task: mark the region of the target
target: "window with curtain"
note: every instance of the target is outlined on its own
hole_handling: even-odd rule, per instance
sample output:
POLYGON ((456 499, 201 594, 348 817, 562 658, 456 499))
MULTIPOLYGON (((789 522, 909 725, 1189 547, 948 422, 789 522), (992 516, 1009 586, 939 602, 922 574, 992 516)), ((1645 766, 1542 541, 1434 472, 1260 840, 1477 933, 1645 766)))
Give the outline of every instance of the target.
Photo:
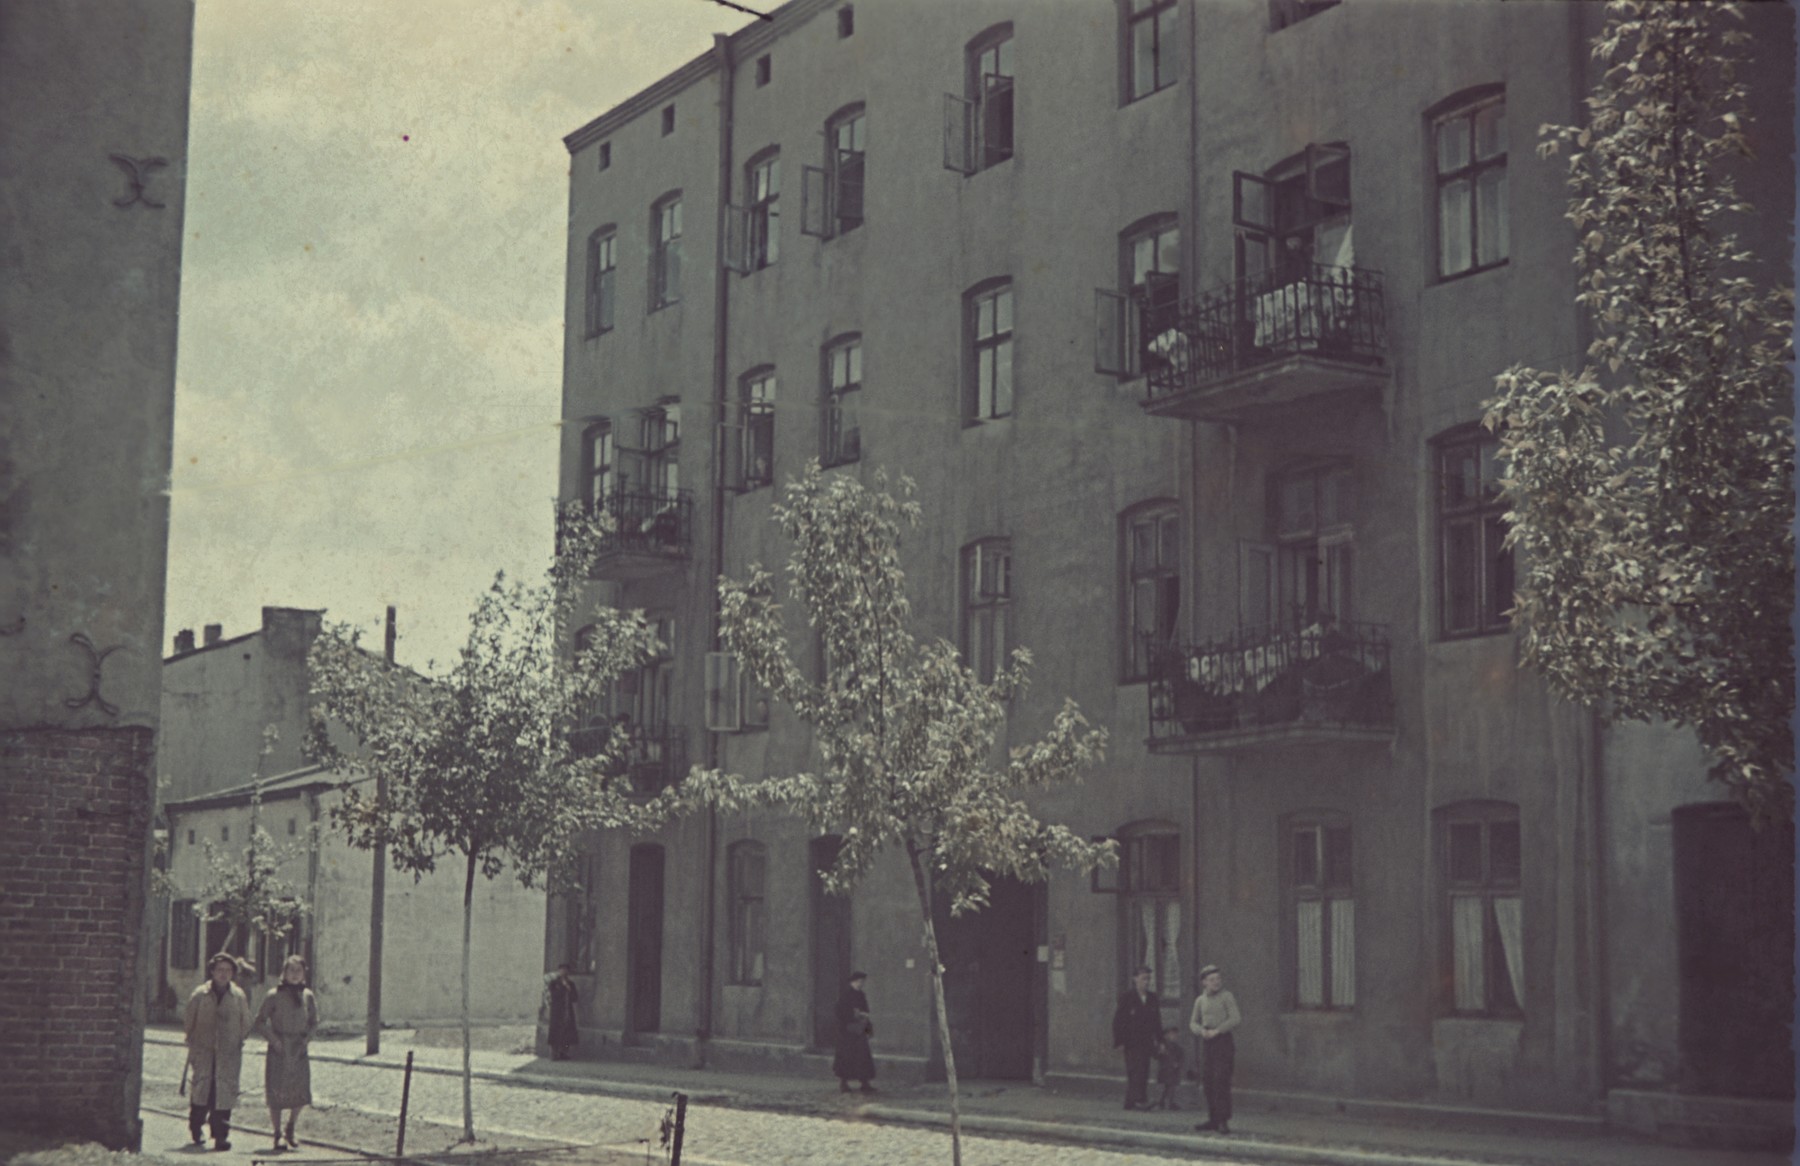
POLYGON ((1459 1015, 1518 1015, 1526 1001, 1523 978, 1521 875, 1522 871, 1521 833, 1517 806, 1508 803, 1472 801, 1438 811, 1441 874, 1446 915, 1444 956, 1452 989, 1451 1010, 1459 1015))
POLYGON ((779 229, 780 160, 778 154, 770 153, 755 160, 748 166, 746 178, 750 197, 746 265, 751 271, 776 263, 779 250, 779 229))
POLYGON ((1291 470, 1276 476, 1273 483, 1272 564, 1275 570, 1273 606, 1276 620, 1284 629, 1297 630, 1324 623, 1345 622, 1352 618, 1354 479, 1350 465, 1340 461, 1291 470))
POLYGON ((1014 396, 1013 292, 1010 282, 1004 281, 975 290, 966 299, 966 316, 969 341, 969 391, 967 395, 966 421, 979 422, 1007 416, 1013 412, 1014 396))
POLYGON ((612 494, 615 482, 614 477, 615 458, 614 437, 610 423, 604 421, 589 426, 583 430, 583 500, 590 507, 599 507, 612 494))
POLYGON ((1497 436, 1478 425, 1470 425, 1439 438, 1434 444, 1438 542, 1440 632, 1445 638, 1507 632, 1514 591, 1513 555, 1504 545, 1506 504, 1500 498, 1497 436))
POLYGON ((651 311, 679 301, 681 295, 682 203, 679 193, 661 199, 653 206, 651 237, 654 243, 651 266, 651 311))
POLYGON ((962 556, 963 606, 962 617, 962 644, 965 662, 982 683, 990 683, 1006 661, 1009 648, 1008 618, 1012 601, 1010 543, 1004 538, 981 540, 964 548, 962 556))
POLYGON ((1176 0, 1125 0, 1124 8, 1126 51, 1126 85, 1127 101, 1133 101, 1172 85, 1176 78, 1180 43, 1176 32, 1177 10, 1176 0))
POLYGON ((861 451, 860 431, 852 404, 862 384, 862 343, 859 334, 837 338, 824 348, 823 359, 825 380, 822 418, 820 460, 823 467, 828 468, 860 460, 861 451))
POLYGON ((1492 92, 1462 103, 1432 119, 1438 218, 1438 275, 1445 278, 1500 265, 1508 259, 1507 133, 1504 92, 1492 92))
POLYGON ((1290 1004, 1300 1009, 1348 1009, 1356 1004, 1355 947, 1355 913, 1352 838, 1349 820, 1341 815, 1301 816, 1288 822, 1285 841, 1288 858, 1288 975, 1290 1004))
POLYGON ((1173 646, 1177 635, 1181 589, 1180 568, 1179 505, 1160 501, 1138 507, 1124 515, 1121 522, 1122 554, 1124 568, 1121 621, 1123 630, 1122 643, 1121 682, 1147 680, 1156 654, 1173 646))
POLYGON ((616 231, 611 225, 595 231, 589 240, 588 252, 587 321, 587 333, 591 338, 609 330, 614 326, 616 299, 615 285, 616 267, 616 231))
POLYGON ((1125 828, 1119 835, 1120 855, 1119 893, 1121 908, 1121 982, 1127 983, 1140 965, 1153 970, 1153 985, 1165 1006, 1179 1006, 1185 1003, 1182 964, 1181 849, 1180 834, 1170 825, 1156 824, 1125 828))
POLYGON ((729 848, 728 860, 731 912, 729 923, 729 958, 732 983, 740 985, 761 985, 765 973, 766 879, 767 851, 763 844, 753 841, 739 841, 729 848))
POLYGON ((741 384, 744 423, 742 464, 743 484, 746 489, 769 485, 774 481, 773 464, 775 429, 776 376, 774 370, 766 369, 750 374, 741 384))

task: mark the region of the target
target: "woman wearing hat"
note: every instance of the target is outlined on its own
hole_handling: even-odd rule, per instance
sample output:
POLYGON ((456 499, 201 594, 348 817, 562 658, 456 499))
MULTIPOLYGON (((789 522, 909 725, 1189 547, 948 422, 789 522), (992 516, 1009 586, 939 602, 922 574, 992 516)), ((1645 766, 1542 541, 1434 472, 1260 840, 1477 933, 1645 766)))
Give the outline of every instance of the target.
POLYGON ((286 1148, 296 1148, 295 1127, 300 1110, 311 1103, 308 1043, 318 1023, 318 1010, 314 993, 306 987, 307 967, 302 956, 294 953, 283 962, 281 981, 266 994, 256 1018, 255 1030, 267 1040, 264 1092, 271 1119, 275 1150, 283 1150, 284 1129, 280 1119, 282 1110, 289 1111, 285 1131, 286 1148))
POLYGON ((234 982, 240 968, 234 956, 220 951, 208 961, 208 981, 196 988, 187 1001, 184 1018, 189 1070, 190 1098, 189 1127, 195 1145, 203 1143, 203 1126, 210 1124, 215 1149, 228 1151, 231 1111, 237 1102, 242 1046, 253 1024, 246 995, 234 982))
POLYGON ((1202 1085, 1208 1108, 1208 1121, 1196 1126, 1197 1130, 1229 1134, 1228 1124, 1232 1113, 1231 1082, 1235 1057, 1233 1030, 1240 1024, 1241 1015, 1232 993, 1223 989, 1223 975, 1216 965, 1208 964, 1199 971, 1203 991, 1195 1002, 1190 1020, 1190 1032, 1202 1038, 1202 1085))
POLYGON ((867 977, 863 971, 853 971, 836 1004, 837 1040, 832 1072, 839 1078, 841 1091, 850 1092, 849 1080, 857 1080, 863 1093, 875 1092, 872 1082, 875 1072, 870 1043, 872 1032, 870 1005, 862 989, 867 977))

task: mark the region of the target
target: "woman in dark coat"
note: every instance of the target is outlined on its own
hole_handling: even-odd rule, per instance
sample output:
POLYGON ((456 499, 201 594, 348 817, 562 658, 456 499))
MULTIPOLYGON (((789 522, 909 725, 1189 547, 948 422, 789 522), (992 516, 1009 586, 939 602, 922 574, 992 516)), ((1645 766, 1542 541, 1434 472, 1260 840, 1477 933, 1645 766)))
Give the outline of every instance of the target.
POLYGON ((285 1148, 297 1148, 295 1129, 300 1110, 311 1103, 308 1043, 318 1024, 318 1009, 314 993, 306 986, 307 965, 298 953, 284 960, 280 982, 266 994, 253 1026, 267 1041, 264 1088, 265 1102, 271 1115, 275 1151, 285 1148), (285 1129, 280 1120, 283 1110, 288 1113, 285 1129))
POLYGON ((865 973, 857 971, 852 973, 836 1004, 837 1042, 832 1072, 839 1078, 841 1091, 849 1092, 849 1080, 857 1080, 863 1093, 875 1092, 872 1082, 875 1071, 870 1045, 872 1030, 869 1002, 862 989, 867 977, 865 973))
POLYGON ((546 988, 546 1000, 548 1028, 547 1040, 555 1060, 568 1059, 571 1051, 578 1043, 576 1007, 579 997, 578 989, 570 977, 568 963, 559 964, 556 974, 548 982, 546 988))

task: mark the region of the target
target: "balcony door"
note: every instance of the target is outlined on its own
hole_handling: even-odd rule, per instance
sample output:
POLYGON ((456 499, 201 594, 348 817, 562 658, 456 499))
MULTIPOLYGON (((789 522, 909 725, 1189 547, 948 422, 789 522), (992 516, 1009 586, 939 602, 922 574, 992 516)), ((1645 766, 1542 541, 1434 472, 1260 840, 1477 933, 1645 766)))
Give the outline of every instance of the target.
POLYGON ((1315 267, 1346 268, 1354 265, 1350 194, 1350 152, 1343 143, 1309 145, 1303 153, 1263 176, 1234 172, 1233 224, 1236 230, 1236 266, 1239 279, 1274 286, 1306 278, 1315 267))

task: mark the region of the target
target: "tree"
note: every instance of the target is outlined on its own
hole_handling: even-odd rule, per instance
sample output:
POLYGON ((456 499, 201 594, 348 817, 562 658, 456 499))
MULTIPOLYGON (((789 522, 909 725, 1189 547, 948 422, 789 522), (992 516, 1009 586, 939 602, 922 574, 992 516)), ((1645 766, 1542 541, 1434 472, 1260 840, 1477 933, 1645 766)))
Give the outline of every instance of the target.
POLYGON ((1545 126, 1541 156, 1569 152, 1570 219, 1578 233, 1576 302, 1594 321, 1587 368, 1555 375, 1515 365, 1500 376, 1485 422, 1498 433, 1512 545, 1522 557, 1513 619, 1524 631, 1524 657, 1560 694, 1619 718, 1693 726, 1711 761, 1710 773, 1759 820, 1791 818, 1794 686, 1792 647, 1793 561, 1792 288, 1760 288, 1731 223, 1752 211, 1732 182, 1732 162, 1749 156, 1745 89, 1735 53, 1747 40, 1738 6, 1617 0, 1593 48, 1605 71, 1589 99, 1586 126, 1545 126))
POLYGON ((834 829, 844 838, 837 860, 823 876, 827 892, 848 893, 884 849, 897 845, 906 855, 916 892, 950 1097, 953 1160, 960 1165, 960 1107, 933 910, 938 895, 947 898, 953 915, 979 909, 987 902, 990 874, 1041 882, 1054 865, 1084 870, 1117 860, 1111 842, 1089 843, 1064 827, 1038 822, 1020 796, 1026 790, 1073 777, 1103 754, 1105 731, 1091 728, 1072 702, 1065 701, 1045 736, 994 765, 995 743, 1010 698, 1024 686, 1030 655, 1022 649, 986 684, 963 663, 953 644, 915 635, 900 557, 901 528, 918 525, 919 507, 888 494, 882 477, 873 493, 846 476, 825 477, 814 461, 774 508, 774 519, 794 545, 787 567, 790 593, 819 639, 828 667, 822 684, 808 680, 789 652, 785 621, 769 572, 754 564, 743 582, 720 580, 721 638, 746 673, 811 729, 821 762, 817 771, 752 781, 715 770, 692 772, 681 790, 685 806, 714 805, 727 810, 770 808, 798 815, 816 830, 834 829))
POLYGON ((338 770, 379 775, 379 793, 351 786, 331 817, 358 848, 387 844, 396 869, 421 878, 448 855, 461 859, 464 878, 462 946, 463 1140, 473 1141, 469 1000, 473 892, 477 873, 491 880, 507 868, 528 886, 554 880, 565 870, 585 832, 611 827, 650 828, 668 803, 634 800, 621 773, 628 743, 619 734, 591 754, 573 750, 569 733, 605 695, 613 679, 657 647, 642 614, 583 606, 579 597, 605 528, 574 510, 559 517, 558 552, 543 583, 529 586, 498 576, 471 613, 469 638, 447 675, 429 680, 361 650, 358 629, 329 624, 315 642, 309 661, 317 704, 312 713, 313 755, 338 770), (344 725, 359 743, 354 755, 335 750, 323 728, 332 719, 344 725), (580 651, 569 650, 578 619, 588 627, 580 651))
MULTIPOLYGON (((273 725, 264 729, 264 744, 252 779, 249 834, 241 851, 230 851, 204 839, 203 844, 207 873, 201 885, 182 892, 195 901, 194 913, 203 922, 227 921, 229 930, 219 949, 228 952, 241 948, 246 952, 250 937, 256 933, 279 941, 291 934, 310 909, 300 888, 279 873, 291 861, 306 857, 316 841, 310 835, 306 841, 278 846, 260 822, 264 762, 272 753, 277 734, 273 725)), ((163 889, 179 890, 170 880, 163 889)))

